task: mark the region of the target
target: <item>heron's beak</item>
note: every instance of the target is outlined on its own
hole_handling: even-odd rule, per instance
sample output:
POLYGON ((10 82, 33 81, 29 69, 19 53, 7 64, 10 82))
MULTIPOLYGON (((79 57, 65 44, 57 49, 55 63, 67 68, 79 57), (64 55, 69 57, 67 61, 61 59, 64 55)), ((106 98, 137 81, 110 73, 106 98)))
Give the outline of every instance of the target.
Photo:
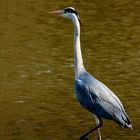
POLYGON ((48 12, 51 14, 58 15, 62 15, 64 13, 63 10, 58 10, 60 11, 56 11, 48 12))

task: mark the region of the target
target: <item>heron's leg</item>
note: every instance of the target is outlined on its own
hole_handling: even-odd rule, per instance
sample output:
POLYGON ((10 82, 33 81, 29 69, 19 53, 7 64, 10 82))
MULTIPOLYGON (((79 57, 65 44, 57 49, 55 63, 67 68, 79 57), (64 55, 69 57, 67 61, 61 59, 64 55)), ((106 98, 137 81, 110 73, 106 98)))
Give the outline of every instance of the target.
MULTIPOLYGON (((98 126, 100 124, 100 120, 95 114, 94 117, 96 122, 96 126, 98 126)), ((101 132, 99 127, 98 130, 98 140, 101 140, 101 132)))
POLYGON ((100 128, 98 128, 98 132, 99 136, 98 135, 98 140, 101 140, 101 133, 100 128))
MULTIPOLYGON (((103 123, 101 119, 102 118, 100 118, 96 116, 98 118, 98 122, 99 122, 97 126, 89 131, 83 135, 81 136, 79 140, 87 140, 89 139, 85 137, 87 136, 91 133, 99 128, 103 125, 103 123)), ((101 136, 101 135, 100 134, 100 136, 101 136)), ((99 138, 99 140, 100 140, 100 139, 99 138)))

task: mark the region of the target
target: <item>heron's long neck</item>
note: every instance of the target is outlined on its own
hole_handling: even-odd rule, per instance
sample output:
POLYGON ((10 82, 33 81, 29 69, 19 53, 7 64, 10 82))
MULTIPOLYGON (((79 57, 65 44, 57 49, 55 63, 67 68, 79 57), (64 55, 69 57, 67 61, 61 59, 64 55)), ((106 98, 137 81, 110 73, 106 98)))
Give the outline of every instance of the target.
POLYGON ((82 56, 80 42, 80 25, 78 20, 76 16, 73 18, 74 28, 74 59, 75 73, 75 77, 76 77, 81 74, 84 70, 84 68, 82 56))

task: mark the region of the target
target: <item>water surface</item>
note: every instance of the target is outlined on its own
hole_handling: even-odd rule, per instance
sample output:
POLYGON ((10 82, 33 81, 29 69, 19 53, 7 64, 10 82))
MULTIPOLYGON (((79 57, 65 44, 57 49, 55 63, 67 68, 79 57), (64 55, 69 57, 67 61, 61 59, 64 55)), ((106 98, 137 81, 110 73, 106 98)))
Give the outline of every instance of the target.
MULTIPOLYGON (((94 0, 79 0, 59 1, 55 0, 51 1, 42 0, 38 1, 32 0, 25 1, 25 0, 20 1, 16 0, 12 1, 6 0, 1 0, 0 5, 0 86, 0 140, 7 140, 74 140, 78 139, 80 135, 94 126, 95 122, 92 115, 79 106, 75 98, 73 91, 74 70, 73 61, 73 25, 69 20, 47 14, 53 10, 57 10, 68 6, 72 6, 78 9, 84 28, 84 33, 81 34, 81 40, 83 56, 85 66, 90 73, 103 82, 112 89, 122 101, 131 120, 134 130, 124 129, 110 121, 104 121, 104 125, 102 129, 102 134, 103 140, 140 140, 140 135, 139 131, 140 123, 140 98, 139 94, 140 88, 140 79, 139 75, 140 71, 140 13, 140 2, 137 0, 120 0, 110 1, 102 0, 98 1, 94 0)), ((97 138, 97 133, 93 133, 89 138, 93 139, 97 138)))

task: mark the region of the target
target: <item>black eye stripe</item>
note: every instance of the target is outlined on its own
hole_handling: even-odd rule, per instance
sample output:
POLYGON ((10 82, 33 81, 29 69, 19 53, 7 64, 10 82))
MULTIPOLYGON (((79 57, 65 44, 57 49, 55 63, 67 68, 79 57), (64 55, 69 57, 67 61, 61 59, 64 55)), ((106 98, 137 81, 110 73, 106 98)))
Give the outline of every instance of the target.
POLYGON ((70 8, 68 8, 63 11, 66 13, 75 13, 77 15, 79 14, 74 10, 70 8))

